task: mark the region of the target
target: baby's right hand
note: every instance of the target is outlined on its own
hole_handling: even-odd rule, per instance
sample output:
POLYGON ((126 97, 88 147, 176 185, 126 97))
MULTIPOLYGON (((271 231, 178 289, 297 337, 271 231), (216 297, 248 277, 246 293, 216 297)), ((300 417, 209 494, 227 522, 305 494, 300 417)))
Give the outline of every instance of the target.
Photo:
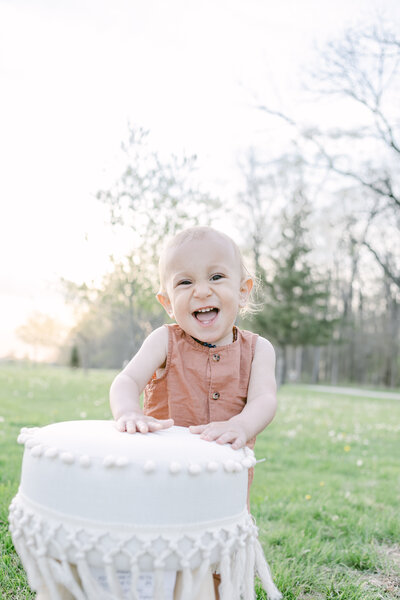
POLYGON ((116 420, 116 426, 118 430, 122 432, 135 433, 137 432, 144 433, 152 432, 168 428, 174 425, 173 419, 160 420, 155 418, 143 415, 141 412, 132 412, 123 415, 116 420))

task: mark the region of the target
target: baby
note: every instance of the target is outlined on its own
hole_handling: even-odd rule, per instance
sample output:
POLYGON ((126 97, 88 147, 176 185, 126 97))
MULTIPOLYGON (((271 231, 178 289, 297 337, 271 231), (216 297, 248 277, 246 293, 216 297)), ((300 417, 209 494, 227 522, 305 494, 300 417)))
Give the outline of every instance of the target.
MULTIPOLYGON (((232 239, 223 233, 207 227, 195 227, 183 231, 172 239, 161 254, 159 266, 160 286, 157 298, 175 324, 165 325, 152 332, 144 341, 142 347, 112 383, 110 394, 111 409, 119 430, 134 434, 152 432, 175 425, 189 427, 190 431, 206 440, 223 444, 230 443, 235 450, 247 445, 253 448, 256 437, 273 419, 276 409, 275 356, 272 346, 265 338, 244 330, 239 330, 235 324, 239 311, 246 308, 254 282, 244 267, 239 249, 232 239), (141 410, 140 397, 144 390, 144 406, 141 410)), ((210 573, 208 588, 195 599, 218 598, 219 575, 214 575, 214 587, 210 573)), ((249 469, 249 488, 253 475, 253 469, 249 469)))
POLYGON ((230 443, 234 449, 254 445, 255 438, 273 419, 276 409, 275 356, 272 345, 265 338, 235 327, 235 322, 240 310, 246 307, 254 283, 244 266, 239 249, 232 239, 219 231, 206 227, 194 227, 181 232, 172 239, 161 254, 159 267, 161 287, 156 297, 176 324, 162 326, 149 335, 138 352, 112 383, 110 394, 111 409, 120 431, 147 433, 175 425, 189 427, 192 434, 198 434, 204 439, 222 444, 230 443), (144 408, 140 407, 140 395, 144 390, 144 408))

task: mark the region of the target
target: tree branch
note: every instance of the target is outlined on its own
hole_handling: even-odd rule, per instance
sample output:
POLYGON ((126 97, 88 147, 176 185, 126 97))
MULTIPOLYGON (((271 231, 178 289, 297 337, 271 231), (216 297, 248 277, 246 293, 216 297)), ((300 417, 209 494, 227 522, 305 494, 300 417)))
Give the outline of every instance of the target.
POLYGON ((388 263, 382 260, 382 259, 379 255, 374 248, 372 248, 370 244, 364 239, 362 243, 373 255, 378 263, 382 268, 384 272, 388 277, 396 286, 400 288, 400 277, 395 275, 389 267, 388 263))

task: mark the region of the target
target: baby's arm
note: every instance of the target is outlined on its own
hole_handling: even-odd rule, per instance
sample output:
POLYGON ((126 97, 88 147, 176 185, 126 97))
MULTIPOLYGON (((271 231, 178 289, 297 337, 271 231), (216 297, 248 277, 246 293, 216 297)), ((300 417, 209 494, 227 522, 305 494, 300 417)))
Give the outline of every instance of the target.
POLYGON ((160 327, 152 332, 145 340, 137 353, 123 370, 115 378, 110 389, 110 404, 112 413, 119 430, 133 433, 137 431, 145 433, 173 426, 173 419, 159 420, 144 415, 140 406, 140 394, 156 370, 163 365, 167 357, 168 345, 168 333, 166 327, 160 327))
POLYGON ((275 415, 277 405, 276 394, 275 367, 275 353, 271 344, 264 338, 258 337, 254 356, 252 364, 248 392, 247 402, 241 413, 226 421, 214 422, 204 425, 190 427, 191 432, 199 434, 204 439, 221 443, 231 443, 234 449, 242 448, 252 438, 259 433, 271 422, 275 415))

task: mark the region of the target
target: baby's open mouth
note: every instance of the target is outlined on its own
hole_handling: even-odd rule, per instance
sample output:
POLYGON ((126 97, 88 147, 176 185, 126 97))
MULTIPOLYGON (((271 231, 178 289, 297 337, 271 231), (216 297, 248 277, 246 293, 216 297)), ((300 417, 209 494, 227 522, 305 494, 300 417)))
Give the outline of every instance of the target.
POLYGON ((193 312, 193 316, 199 321, 204 323, 213 320, 217 315, 219 311, 220 310, 214 307, 209 307, 207 308, 203 308, 193 312))

